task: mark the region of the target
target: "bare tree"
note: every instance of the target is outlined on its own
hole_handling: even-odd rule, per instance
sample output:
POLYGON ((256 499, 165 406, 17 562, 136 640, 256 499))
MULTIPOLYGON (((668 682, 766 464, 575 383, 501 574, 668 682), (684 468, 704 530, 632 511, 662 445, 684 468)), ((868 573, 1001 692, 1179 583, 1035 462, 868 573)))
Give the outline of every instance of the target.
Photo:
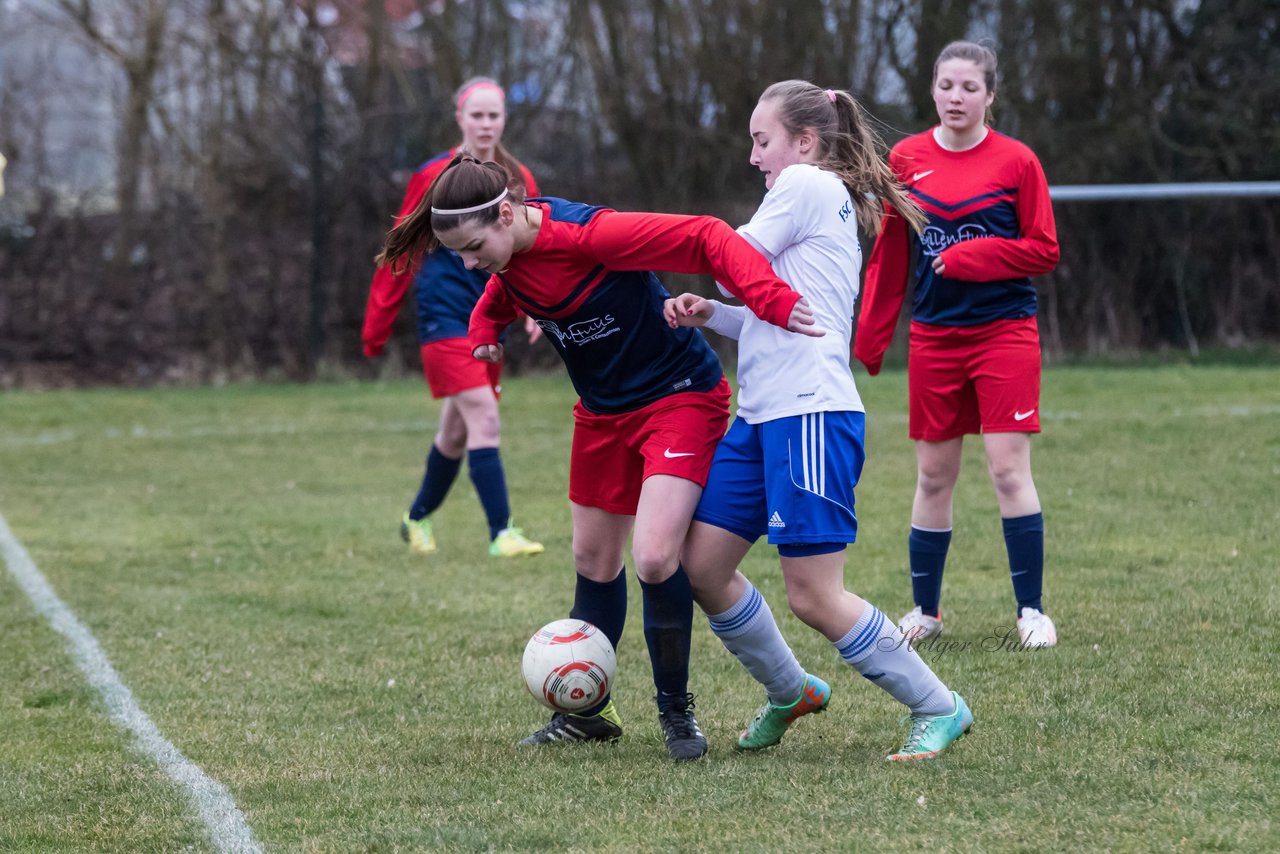
POLYGON ((139 200, 148 152, 147 139, 156 78, 172 35, 170 31, 173 4, 167 0, 139 0, 135 3, 116 3, 109 0, 55 0, 56 6, 87 42, 115 61, 126 80, 125 102, 121 111, 117 147, 117 196, 119 208, 113 263, 115 269, 113 295, 122 302, 128 302, 128 284, 122 272, 134 247, 139 208, 139 200))

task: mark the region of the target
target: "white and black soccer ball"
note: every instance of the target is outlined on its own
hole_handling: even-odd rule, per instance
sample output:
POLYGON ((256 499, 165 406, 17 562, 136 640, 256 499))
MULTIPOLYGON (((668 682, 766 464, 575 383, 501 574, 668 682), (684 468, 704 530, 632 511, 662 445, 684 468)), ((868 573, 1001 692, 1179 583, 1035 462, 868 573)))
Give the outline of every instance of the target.
POLYGON ((616 671, 616 653, 609 639, 593 624, 577 619, 560 619, 547 624, 533 634, 523 653, 522 670, 526 687, 540 702, 554 711, 571 713, 587 709, 603 700, 610 691, 616 671))

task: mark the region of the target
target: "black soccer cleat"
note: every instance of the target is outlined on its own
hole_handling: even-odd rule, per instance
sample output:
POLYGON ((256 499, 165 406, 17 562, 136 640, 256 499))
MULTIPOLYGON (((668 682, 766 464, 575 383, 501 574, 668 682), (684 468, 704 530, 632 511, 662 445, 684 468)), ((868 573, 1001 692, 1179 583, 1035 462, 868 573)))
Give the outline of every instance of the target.
POLYGON ((667 709, 659 711, 659 719, 663 732, 668 754, 676 761, 694 761, 704 756, 708 750, 708 742, 701 730, 693 713, 694 699, 693 694, 686 694, 674 702, 667 709))
POLYGON ((521 746, 535 746, 560 742, 614 742, 622 735, 621 720, 611 700, 599 714, 588 716, 581 716, 565 713, 556 713, 547 725, 517 743, 521 746))

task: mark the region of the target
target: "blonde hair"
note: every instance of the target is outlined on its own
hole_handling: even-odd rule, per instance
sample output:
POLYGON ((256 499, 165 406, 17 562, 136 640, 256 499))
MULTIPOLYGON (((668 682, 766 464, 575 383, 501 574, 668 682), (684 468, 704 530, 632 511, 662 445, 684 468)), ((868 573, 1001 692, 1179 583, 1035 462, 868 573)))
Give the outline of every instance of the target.
POLYGON ((836 174, 846 186, 853 202, 858 221, 864 230, 872 235, 879 234, 885 212, 881 203, 888 204, 919 233, 927 222, 925 215, 886 163, 887 146, 871 126, 869 114, 848 91, 822 89, 807 81, 789 80, 771 84, 758 100, 776 102, 779 121, 788 134, 794 137, 810 128, 818 134, 820 158, 813 164, 836 174))

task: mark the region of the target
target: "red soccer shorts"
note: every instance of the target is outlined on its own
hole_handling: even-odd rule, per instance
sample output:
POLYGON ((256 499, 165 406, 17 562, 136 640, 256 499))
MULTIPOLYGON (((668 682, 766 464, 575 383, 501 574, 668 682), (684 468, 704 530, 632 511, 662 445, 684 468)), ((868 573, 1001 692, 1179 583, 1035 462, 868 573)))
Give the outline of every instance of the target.
POLYGON ((912 322, 911 327, 908 369, 909 389, 909 436, 915 440, 944 441, 972 433, 1019 432, 1037 434, 1040 430, 1039 402, 1041 374, 1041 354, 1036 317, 999 321, 973 326, 941 326, 912 322))
POLYGON ((424 375, 428 383, 433 399, 445 398, 473 388, 487 386, 491 387, 496 398, 500 398, 501 363, 484 362, 472 356, 472 347, 466 337, 439 340, 421 345, 421 355, 424 375))
POLYGON ((575 503, 622 515, 635 515, 643 481, 654 474, 673 475, 705 486, 716 447, 725 432, 729 417, 730 387, 724 377, 712 391, 674 393, 635 411, 615 414, 592 414, 579 401, 574 410, 575 428, 572 443, 569 498, 575 503))

